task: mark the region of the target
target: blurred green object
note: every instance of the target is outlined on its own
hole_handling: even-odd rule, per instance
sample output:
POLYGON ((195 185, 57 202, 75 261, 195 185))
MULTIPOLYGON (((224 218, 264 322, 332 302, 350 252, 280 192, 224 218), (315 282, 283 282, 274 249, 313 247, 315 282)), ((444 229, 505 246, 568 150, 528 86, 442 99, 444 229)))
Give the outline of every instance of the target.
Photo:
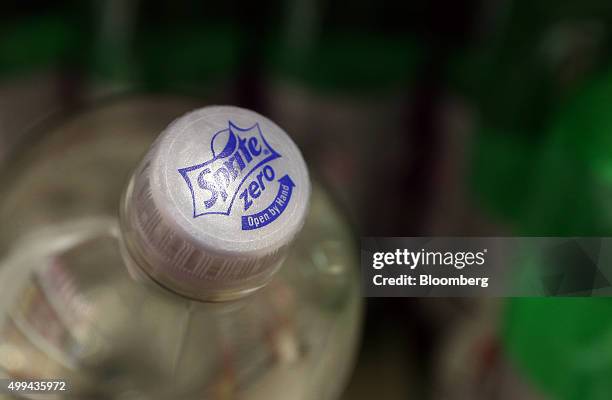
POLYGON ((44 70, 48 70, 59 67, 74 49, 77 39, 77 35, 68 18, 63 15, 46 15, 19 19, 0 28, 0 79, 4 79, 24 76, 44 70))
POLYGON ((179 90, 185 92, 201 92, 228 82, 236 74, 239 65, 242 40, 240 32, 229 24, 223 24, 211 25, 204 24, 190 26, 176 27, 170 31, 162 31, 154 30, 144 33, 140 39, 143 64, 143 82, 146 88, 152 90, 179 90))
POLYGON ((586 236, 609 236, 612 232, 612 207, 610 203, 612 192, 612 115, 609 108, 612 103, 612 71, 600 79, 596 79, 561 110, 557 119, 553 124, 546 144, 539 160, 540 166, 537 177, 538 183, 530 202, 530 212, 524 215, 523 227, 526 233, 535 234, 586 236))
MULTIPOLYGON (((474 196, 491 215, 511 226, 516 234, 538 236, 611 236, 612 230, 612 117, 609 108, 612 103, 612 71, 604 73, 610 62, 607 50, 611 40, 612 5, 594 0, 559 4, 546 0, 533 2, 512 2, 498 14, 496 27, 502 27, 491 34, 479 45, 458 57, 451 71, 451 82, 473 109, 474 138, 471 182, 474 196)), ((564 400, 596 400, 612 398, 612 298, 516 298, 508 300, 503 314, 501 331, 506 354, 531 383, 547 397, 564 400)))
MULTIPOLYGON (((529 210, 521 215, 519 224, 522 234, 564 236, 610 236, 612 232, 612 115, 609 110, 612 100, 612 71, 585 88, 562 109, 552 127, 538 163, 539 169, 535 179, 534 191, 528 204, 529 210)), ((508 354, 534 382, 546 393, 563 400, 586 400, 609 399, 612 393, 612 298, 517 298, 509 301, 505 311, 503 333, 508 354)))
POLYGON ((503 334, 507 353, 536 385, 555 399, 574 400, 584 400, 609 399, 612 391, 612 298, 542 298, 534 299, 524 298, 511 300, 506 307, 503 334))
POLYGON ((471 182, 475 197, 493 217, 514 228, 525 229, 521 224, 530 207, 526 202, 539 185, 531 179, 539 165, 540 154, 548 151, 548 138, 551 121, 584 84, 605 69, 610 59, 607 49, 612 39, 612 4, 598 0, 589 0, 559 4, 546 0, 537 0, 532 2, 506 1, 483 5, 485 14, 489 17, 480 29, 484 34, 466 50, 456 54, 450 66, 449 77, 452 89, 461 95, 471 111, 471 124, 474 128, 473 160, 471 182))
POLYGON ((611 39, 612 6, 600 0, 588 0, 561 5, 547 0, 537 0, 529 2, 514 1, 498 2, 495 12, 495 17, 488 23, 496 28, 467 49, 456 54, 450 70, 451 84, 473 104, 484 124, 507 131, 512 130, 529 135, 546 128, 549 120, 558 107, 609 60, 608 50, 611 39))
POLYGON ((138 85, 142 67, 141 61, 135 53, 134 48, 136 23, 139 15, 139 0, 90 0, 74 3, 72 11, 78 16, 81 39, 78 57, 75 62, 76 66, 80 71, 80 100, 91 101, 100 98, 133 90, 138 85))
POLYGON ((272 41, 269 50, 269 64, 270 72, 276 79, 292 81, 322 92, 333 93, 339 92, 352 94, 400 92, 414 84, 416 72, 422 57, 421 51, 412 38, 399 35, 394 36, 354 31, 326 32, 298 46, 294 46, 284 40, 272 41))
POLYGON ((469 50, 456 58, 449 73, 452 87, 464 96, 474 109, 481 124, 521 134, 528 134, 543 127, 549 114, 557 99, 559 87, 555 85, 553 76, 537 53, 538 48, 528 41, 520 48, 504 48, 499 49, 483 47, 469 50))
POLYGON ((224 89, 236 73, 240 60, 240 48, 242 41, 241 29, 228 16, 216 15, 216 5, 202 5, 197 1, 157 2, 140 2, 136 0, 106 0, 101 2, 93 2, 87 10, 88 18, 93 19, 94 33, 88 63, 89 79, 95 95, 126 91, 178 92, 186 94, 200 95, 224 89))
POLYGON ((473 155, 472 160, 471 175, 472 195, 476 197, 480 207, 485 210, 488 214, 493 215, 514 227, 524 214, 527 204, 525 195, 530 192, 533 184, 532 176, 539 156, 539 146, 528 135, 518 134, 514 131, 507 132, 486 127, 482 127, 476 134, 472 146, 473 155))

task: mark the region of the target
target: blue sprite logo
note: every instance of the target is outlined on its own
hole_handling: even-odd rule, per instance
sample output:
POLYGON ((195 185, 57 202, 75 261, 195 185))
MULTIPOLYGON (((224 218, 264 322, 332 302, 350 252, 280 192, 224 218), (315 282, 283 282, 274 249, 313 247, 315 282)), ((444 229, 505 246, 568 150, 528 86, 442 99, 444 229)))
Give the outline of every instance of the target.
POLYGON ((178 170, 188 186, 193 199, 193 219, 213 214, 230 216, 232 209, 245 214, 241 216, 243 230, 258 229, 271 223, 282 214, 290 200, 295 185, 289 175, 278 177, 270 162, 281 157, 265 139, 258 123, 248 128, 241 128, 228 120, 228 128, 215 133, 210 143, 212 159, 199 164, 183 168, 178 170), (258 207, 257 200, 266 191, 272 189, 277 186, 277 193, 273 201, 264 208, 258 207))

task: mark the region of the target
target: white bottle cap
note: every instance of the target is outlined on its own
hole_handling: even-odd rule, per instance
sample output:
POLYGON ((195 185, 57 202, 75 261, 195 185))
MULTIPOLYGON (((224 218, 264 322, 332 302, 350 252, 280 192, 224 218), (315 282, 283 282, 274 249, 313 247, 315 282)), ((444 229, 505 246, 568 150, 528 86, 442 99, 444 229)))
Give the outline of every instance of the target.
POLYGON ((199 300, 212 301, 238 298, 265 285, 283 261, 287 248, 304 223, 309 204, 310 184, 307 168, 299 149, 284 131, 270 120, 252 111, 230 106, 214 106, 193 111, 174 121, 157 139, 133 175, 123 199, 121 221, 125 249, 131 261, 157 283, 179 294, 199 300))

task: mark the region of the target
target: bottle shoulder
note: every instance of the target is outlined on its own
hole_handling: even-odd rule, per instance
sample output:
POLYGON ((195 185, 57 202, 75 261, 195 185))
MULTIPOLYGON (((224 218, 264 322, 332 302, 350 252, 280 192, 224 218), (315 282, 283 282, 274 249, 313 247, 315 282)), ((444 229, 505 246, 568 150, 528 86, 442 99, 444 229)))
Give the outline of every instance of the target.
MULTIPOLYGON (((224 303, 201 303, 182 298, 150 282, 143 281, 130 274, 123 263, 116 220, 111 218, 90 218, 47 227, 23 239, 19 248, 0 264, 1 283, 11 289, 1 291, 0 336, 19 354, 35 354, 44 361, 45 371, 8 369, 9 375, 28 374, 33 377, 52 373, 71 378, 83 392, 93 389, 104 371, 114 371, 114 380, 125 374, 133 380, 121 383, 138 390, 168 394, 169 381, 179 385, 172 389, 186 392, 215 390, 222 379, 232 379, 239 390, 249 390, 267 380, 294 379, 315 366, 328 350, 346 362, 347 358, 335 350, 341 337, 353 344, 359 322, 361 305, 354 260, 339 227, 329 226, 325 232, 320 229, 320 223, 329 224, 330 219, 308 220, 302 236, 298 238, 283 267, 268 285, 245 299, 224 303), (235 376, 236 371, 222 370, 230 359, 241 376, 235 376), (14 339, 17 333, 24 338, 19 342, 14 339), (219 367, 227 376, 218 376, 219 367), (316 240, 315 231, 323 232, 316 240)), ((306 390, 298 385, 293 390, 306 390)))

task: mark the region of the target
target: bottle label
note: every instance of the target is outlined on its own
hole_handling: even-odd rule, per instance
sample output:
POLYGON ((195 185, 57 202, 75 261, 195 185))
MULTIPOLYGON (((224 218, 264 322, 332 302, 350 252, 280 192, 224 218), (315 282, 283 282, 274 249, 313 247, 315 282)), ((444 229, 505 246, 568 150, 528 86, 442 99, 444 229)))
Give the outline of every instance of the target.
POLYGON ((291 199, 295 183, 288 174, 280 174, 269 162, 282 157, 265 139, 258 123, 248 128, 241 128, 228 120, 228 128, 214 134, 210 143, 211 159, 199 164, 182 168, 178 170, 185 181, 191 193, 193 202, 193 219, 208 215, 230 215, 232 211, 241 213, 241 230, 257 229, 269 225, 283 213, 291 199))

